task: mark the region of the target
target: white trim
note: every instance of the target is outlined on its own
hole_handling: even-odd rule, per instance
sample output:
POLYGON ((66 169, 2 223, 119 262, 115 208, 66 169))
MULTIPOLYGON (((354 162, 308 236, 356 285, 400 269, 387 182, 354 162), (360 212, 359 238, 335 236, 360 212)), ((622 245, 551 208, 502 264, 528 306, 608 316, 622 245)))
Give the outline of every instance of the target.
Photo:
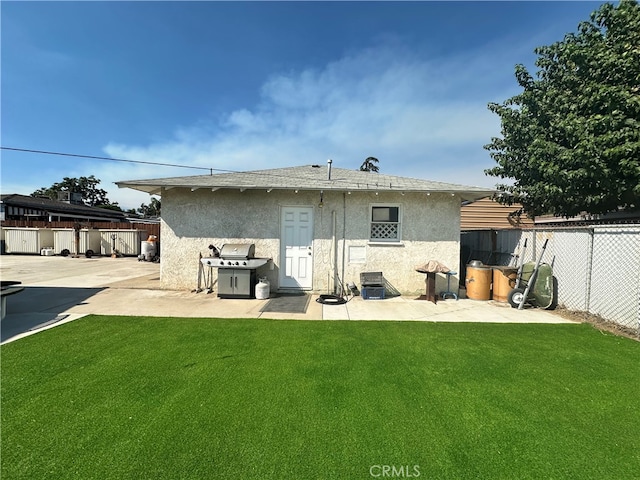
MULTIPOLYGON (((388 203, 373 203, 369 204, 367 225, 369 229, 368 240, 369 244, 387 245, 392 244, 402 244, 402 234, 403 212, 403 207, 401 203, 388 203), (397 222, 398 228, 398 237, 393 239, 386 240, 377 238, 371 238, 371 226, 373 222, 373 207, 383 207, 398 208, 398 218, 397 222)), ((391 224, 395 222, 387 222, 391 224)))

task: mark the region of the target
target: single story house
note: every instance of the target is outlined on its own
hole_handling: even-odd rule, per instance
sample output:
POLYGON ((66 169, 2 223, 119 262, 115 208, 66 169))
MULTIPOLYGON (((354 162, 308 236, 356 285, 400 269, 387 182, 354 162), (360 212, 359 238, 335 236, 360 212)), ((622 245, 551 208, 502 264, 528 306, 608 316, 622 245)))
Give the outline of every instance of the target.
MULTIPOLYGON (((431 260, 437 260, 457 271, 460 253, 460 203, 492 195, 494 190, 332 167, 330 160, 326 166, 312 165, 244 172, 115 182, 119 186, 162 196, 161 236, 162 240, 161 286, 168 289, 192 289, 196 285, 200 253, 207 257, 210 243, 219 248, 228 243, 254 243, 256 257, 270 257, 272 261, 258 269, 257 275, 268 279, 272 291, 302 290, 317 293, 336 293, 340 286, 352 282, 359 286, 361 272, 382 272, 388 285, 403 295, 419 295, 425 293, 425 275, 415 271, 415 267, 431 260)), ((446 277, 439 276, 436 286, 437 291, 446 289, 446 277)), ((459 285, 457 277, 451 284, 459 285)))

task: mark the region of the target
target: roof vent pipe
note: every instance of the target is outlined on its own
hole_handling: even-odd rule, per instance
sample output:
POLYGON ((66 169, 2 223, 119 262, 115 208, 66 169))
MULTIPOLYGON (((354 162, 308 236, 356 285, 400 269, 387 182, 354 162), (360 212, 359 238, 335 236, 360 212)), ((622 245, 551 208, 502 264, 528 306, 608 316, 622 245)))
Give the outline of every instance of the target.
POLYGON ((330 159, 327 160, 328 166, 328 180, 331 180, 331 174, 332 160, 330 159))

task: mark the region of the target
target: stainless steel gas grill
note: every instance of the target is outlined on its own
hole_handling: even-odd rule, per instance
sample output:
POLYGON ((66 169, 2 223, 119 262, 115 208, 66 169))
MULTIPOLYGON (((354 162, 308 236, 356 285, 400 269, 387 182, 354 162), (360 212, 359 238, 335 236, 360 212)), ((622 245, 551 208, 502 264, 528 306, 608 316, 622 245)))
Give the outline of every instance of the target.
POLYGON ((206 257, 201 259, 202 264, 207 267, 214 268, 218 268, 218 297, 225 298, 255 298, 255 287, 257 283, 256 269, 268 263, 269 258, 255 258, 255 244, 224 244, 220 250, 219 257, 206 257))

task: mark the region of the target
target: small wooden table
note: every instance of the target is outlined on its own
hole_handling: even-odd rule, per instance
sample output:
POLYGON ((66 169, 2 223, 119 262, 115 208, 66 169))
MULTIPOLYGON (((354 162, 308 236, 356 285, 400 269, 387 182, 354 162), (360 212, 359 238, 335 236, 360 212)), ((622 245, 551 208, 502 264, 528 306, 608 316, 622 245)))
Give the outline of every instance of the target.
POLYGON ((434 304, 437 303, 438 296, 435 291, 436 276, 435 272, 430 272, 426 274, 426 299, 433 302, 434 304))
POLYGON ((426 291, 424 296, 421 296, 417 299, 431 301, 435 304, 437 303, 438 297, 435 290, 436 278, 436 273, 446 273, 450 271, 450 269, 440 262, 436 260, 429 260, 428 262, 415 268, 417 272, 426 274, 426 291))
MULTIPOLYGON (((425 295, 421 295, 417 300, 424 300, 431 301, 435 304, 437 303, 438 297, 435 292, 435 284, 436 276, 435 272, 426 272, 426 277, 425 281, 426 285, 426 290, 425 295)), ((424 271, 420 273, 425 273, 424 271)))

